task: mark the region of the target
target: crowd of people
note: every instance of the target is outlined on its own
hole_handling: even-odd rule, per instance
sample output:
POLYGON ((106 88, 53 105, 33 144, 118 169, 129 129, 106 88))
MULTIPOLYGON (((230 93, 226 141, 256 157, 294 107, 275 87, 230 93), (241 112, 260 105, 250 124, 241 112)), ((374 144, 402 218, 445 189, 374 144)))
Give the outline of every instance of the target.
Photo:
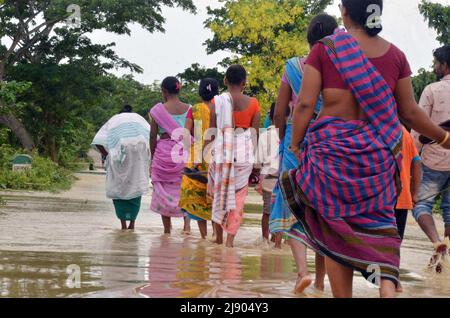
POLYGON ((149 123, 128 106, 105 124, 92 143, 106 157, 107 175, 107 196, 112 199, 123 229, 134 229, 142 198, 147 191, 150 178, 153 185, 151 211, 161 215, 165 233, 170 234, 172 229, 171 218, 184 218, 184 232, 190 233, 190 220, 196 221, 202 238, 207 239, 208 222, 212 222, 214 242, 232 248, 244 216, 244 208, 250 187, 254 186, 263 198, 262 236, 267 242, 272 241, 275 248, 281 248, 283 237, 290 245, 298 272, 295 293, 301 293, 314 282, 308 271, 306 257, 307 247, 316 253, 314 288, 324 291, 324 279, 327 274, 334 297, 351 297, 354 271, 360 272, 367 280, 378 285, 381 297, 391 297, 402 290, 400 279, 400 250, 410 209, 435 248, 429 267, 442 273, 445 259, 449 257, 449 242, 439 236, 432 214, 434 203, 439 196, 444 216, 446 238, 450 233, 450 45, 434 50, 435 72, 440 80, 425 89, 418 105, 415 99, 408 60, 402 50, 378 35, 382 29, 380 16, 374 16, 370 7, 377 6, 379 13, 383 10, 383 0, 342 0, 340 7, 345 30, 339 28, 335 18, 322 13, 312 19, 306 36, 311 50, 307 57, 295 57, 287 61, 281 81, 278 100, 273 104, 261 131, 261 108, 257 99, 245 94, 248 73, 242 65, 230 65, 223 80, 227 90, 221 94, 217 80, 208 78, 201 80, 199 88, 200 103, 192 107, 180 101, 181 83, 176 77, 167 77, 161 84, 163 101, 149 111, 149 123))

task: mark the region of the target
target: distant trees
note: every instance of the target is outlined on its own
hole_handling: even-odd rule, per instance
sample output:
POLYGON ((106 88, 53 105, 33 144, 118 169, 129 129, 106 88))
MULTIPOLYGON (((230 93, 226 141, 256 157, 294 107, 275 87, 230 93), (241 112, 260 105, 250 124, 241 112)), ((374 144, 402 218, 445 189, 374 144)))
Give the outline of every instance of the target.
MULTIPOLYGON (((160 15, 162 6, 177 6, 195 13, 195 8, 191 0, 175 0, 119 1, 111 0, 105 1, 79 0, 74 8, 73 0, 5 0, 0 2, 0 81, 2 89, 11 91, 10 82, 28 80, 30 76, 34 76, 27 99, 31 106, 43 110, 40 125, 47 126, 48 132, 53 131, 55 123, 60 123, 62 114, 70 115, 65 111, 92 104, 93 100, 88 102, 84 96, 94 96, 93 82, 89 83, 93 75, 105 74, 109 70, 116 68, 127 68, 135 72, 143 71, 140 67, 116 55, 112 48, 115 44, 101 45, 93 44, 86 35, 92 31, 102 29, 119 34, 130 34, 129 23, 137 23, 150 32, 163 31, 164 17, 160 15), (66 20, 73 17, 77 23, 67 25, 66 20), (55 78, 40 79, 39 72, 43 71, 42 76, 55 76, 55 78), (47 101, 42 96, 47 88, 50 93, 47 101), (23 70, 33 70, 31 75, 23 70), (87 72, 85 78, 81 72, 87 72), (49 108, 50 99, 53 104, 49 108)), ((33 136, 24 122, 30 118, 25 118, 21 108, 10 100, 0 99, 0 124, 6 125, 17 137, 23 148, 30 150, 35 147, 35 142, 40 142, 41 135, 33 136)), ((57 158, 53 142, 44 137, 43 142, 50 142, 47 151, 51 157, 57 158)), ((66 116, 65 121, 70 119, 66 116)), ((35 115, 41 114, 37 111, 35 115)))
POLYGON ((223 8, 215 9, 208 8, 209 19, 204 24, 215 34, 206 43, 208 54, 223 50, 231 53, 232 57, 223 61, 222 65, 228 65, 237 62, 245 66, 249 75, 249 91, 260 99, 265 111, 277 97, 281 77, 286 60, 292 57, 306 55, 309 50, 306 35, 308 25, 312 17, 325 10, 332 0, 233 0, 225 2, 223 8))
MULTIPOLYGON (((446 45, 450 44, 450 6, 446 6, 439 4, 430 2, 423 0, 419 7, 420 12, 428 23, 429 27, 435 29, 438 35, 437 39, 442 45, 446 45)), ((413 83, 416 99, 419 100, 422 93, 426 86, 436 81, 436 77, 433 72, 425 69, 420 69, 418 75, 413 78, 413 83)))

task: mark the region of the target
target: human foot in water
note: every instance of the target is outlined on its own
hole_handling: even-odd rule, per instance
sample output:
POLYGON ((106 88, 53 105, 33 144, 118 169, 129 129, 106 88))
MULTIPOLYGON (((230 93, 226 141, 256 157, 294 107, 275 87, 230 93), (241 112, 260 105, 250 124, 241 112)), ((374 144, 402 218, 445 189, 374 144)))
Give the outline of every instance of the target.
POLYGON ((319 291, 322 292, 326 291, 325 290, 325 287, 324 282, 319 282, 315 281, 314 284, 314 288, 319 291))
POLYGON ((431 259, 429 264, 429 268, 436 272, 437 274, 441 274, 443 270, 443 266, 445 261, 449 256, 449 243, 447 238, 446 242, 440 243, 435 245, 435 251, 431 259))
POLYGON ((296 295, 297 294, 301 294, 312 284, 312 280, 308 273, 307 275, 298 274, 298 276, 294 291, 296 295))
POLYGON ((396 288, 396 292, 399 293, 403 293, 404 290, 403 289, 401 282, 399 281, 397 286, 396 288))

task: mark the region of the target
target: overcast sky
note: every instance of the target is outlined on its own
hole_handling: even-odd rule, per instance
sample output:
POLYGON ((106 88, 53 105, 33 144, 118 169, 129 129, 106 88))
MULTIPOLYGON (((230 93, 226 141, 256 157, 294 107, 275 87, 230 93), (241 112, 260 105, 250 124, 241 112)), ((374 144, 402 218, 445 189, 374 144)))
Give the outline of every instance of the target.
MULTIPOLYGON (((176 8, 164 8, 163 15, 166 19, 165 28, 167 32, 152 34, 135 25, 132 26, 131 36, 119 36, 100 31, 96 32, 92 35, 93 42, 102 43, 116 42, 115 50, 121 56, 143 67, 144 73, 135 75, 136 79, 144 83, 152 83, 156 80, 161 80, 166 76, 179 74, 193 63, 199 63, 204 66, 215 67, 219 61, 230 54, 223 52, 212 55, 207 55, 203 43, 212 36, 208 29, 204 29, 203 22, 207 19, 206 6, 220 7, 221 3, 216 0, 193 0, 198 9, 195 15, 176 8)), ((438 47, 439 43, 435 41, 436 33, 428 27, 418 9, 419 0, 384 0, 385 6, 383 17, 383 25, 384 29, 381 35, 396 45, 406 53, 414 73, 422 67, 427 68, 431 66, 432 56, 432 50, 438 47)), ((334 4, 327 9, 330 14, 339 15, 338 4, 341 0, 335 0, 334 4)), ((450 0, 432 0, 435 2, 450 5, 450 0)), ((119 71, 118 75, 124 73, 119 71)))

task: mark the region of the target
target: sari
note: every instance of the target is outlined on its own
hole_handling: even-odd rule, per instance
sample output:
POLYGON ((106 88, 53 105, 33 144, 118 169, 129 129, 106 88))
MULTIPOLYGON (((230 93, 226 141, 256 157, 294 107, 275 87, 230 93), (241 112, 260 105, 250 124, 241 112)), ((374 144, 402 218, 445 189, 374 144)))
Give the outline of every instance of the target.
MULTIPOLYGON (((293 92, 289 107, 291 110, 289 119, 286 126, 284 139, 280 142, 279 156, 280 158, 280 173, 298 168, 299 164, 298 158, 295 155, 289 148, 291 144, 292 134, 292 116, 294 107, 299 95, 302 83, 305 60, 304 58, 296 57, 288 60, 286 64, 285 71, 286 78, 293 92)), ((271 233, 288 232, 291 230, 292 225, 296 223, 295 217, 292 214, 285 202, 281 189, 281 184, 278 182, 274 189, 273 193, 275 198, 271 210, 269 228, 271 233)), ((320 112, 322 103, 320 98, 315 109, 316 116, 320 112)))
POLYGON ((149 186, 149 173, 150 151, 149 143, 150 127, 146 120, 138 114, 132 113, 122 113, 111 118, 98 132, 92 141, 92 145, 94 149, 98 150, 97 145, 103 146, 108 153, 105 164, 106 166, 106 194, 108 198, 113 199, 117 217, 121 220, 131 221, 135 221, 140 210, 141 202, 141 197, 148 192, 149 186))
POLYGON ((283 195, 289 207, 299 222, 300 228, 293 228, 289 235, 300 240, 318 253, 322 254, 347 267, 360 272, 365 278, 373 283, 373 279, 386 279, 398 284, 400 259, 400 240, 393 211, 400 191, 399 170, 401 166, 402 128, 398 118, 396 102, 387 83, 378 71, 362 52, 356 40, 349 34, 340 30, 323 40, 328 55, 366 114, 368 121, 357 120, 347 121, 332 117, 324 117, 316 121, 310 126, 302 149, 299 169, 283 173, 281 179, 283 195))
POLYGON ((243 220, 244 205, 248 194, 248 188, 249 178, 252 172, 255 159, 254 149, 251 131, 250 129, 240 132, 234 129, 233 110, 233 104, 231 95, 228 92, 215 98, 217 122, 217 132, 214 143, 212 163, 210 164, 208 178, 208 196, 213 197, 212 214, 212 221, 221 225, 228 234, 236 235, 239 228, 243 220))
POLYGON ((153 187, 153 192, 150 210, 163 216, 170 217, 182 217, 184 216, 179 205, 180 194, 181 188, 182 172, 185 166, 187 153, 181 140, 175 140, 174 134, 185 128, 180 126, 166 109, 164 105, 160 103, 152 108, 149 115, 155 120, 159 127, 172 137, 171 138, 158 140, 154 156, 152 159, 151 176, 153 187))
MULTIPOLYGON (((212 216, 212 206, 210 201, 207 196, 207 183, 202 182, 187 175, 182 176, 181 189, 181 194, 179 206, 187 213, 189 218, 198 221, 207 220, 211 220, 212 216)), ((186 168, 191 169, 197 168, 199 173, 208 172, 208 165, 203 158, 196 158, 197 153, 203 154, 204 138, 203 139, 205 131, 209 128, 210 120, 210 114, 209 107, 204 103, 199 103, 193 107, 194 135, 196 138, 194 143, 191 148, 190 155, 190 160, 186 167, 186 168), (201 164, 197 165, 197 161, 201 161, 201 164)))

